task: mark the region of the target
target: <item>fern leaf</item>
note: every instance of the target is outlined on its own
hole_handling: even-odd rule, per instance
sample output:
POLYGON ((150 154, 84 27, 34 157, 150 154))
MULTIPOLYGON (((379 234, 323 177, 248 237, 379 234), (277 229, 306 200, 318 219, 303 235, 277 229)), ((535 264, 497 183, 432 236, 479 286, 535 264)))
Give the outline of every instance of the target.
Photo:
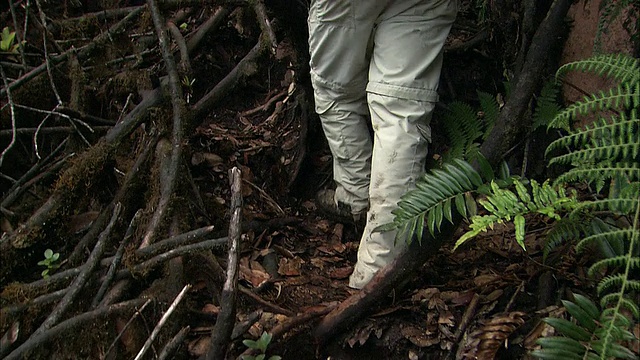
POLYGON ((484 92, 478 91, 477 93, 481 108, 484 114, 484 130, 482 135, 482 139, 485 140, 489 135, 495 123, 498 118, 500 111, 500 107, 493 95, 484 92))
POLYGON ((559 176, 554 181, 554 185, 559 185, 571 183, 578 181, 587 181, 588 184, 598 179, 609 179, 619 177, 623 177, 632 181, 640 179, 640 164, 622 161, 615 164, 605 164, 601 166, 595 165, 593 167, 585 168, 577 168, 571 169, 559 176))
POLYGON ((439 230, 444 220, 452 222, 453 216, 451 202, 455 202, 457 211, 464 215, 475 213, 475 204, 466 200, 466 193, 473 190, 482 184, 483 180, 470 164, 457 158, 451 163, 444 164, 442 169, 436 169, 424 175, 417 181, 416 188, 402 196, 397 208, 392 211, 394 218, 392 222, 377 227, 374 231, 397 231, 396 241, 405 241, 409 242, 415 237, 421 242, 423 238, 423 228, 426 227, 433 236, 439 230))
POLYGON ((537 99, 535 108, 532 119, 532 131, 539 127, 547 125, 548 126, 561 110, 561 108, 558 104, 558 100, 559 88, 556 81, 547 81, 543 86, 537 99))
POLYGON ((556 77, 560 77, 570 71, 579 71, 588 72, 607 77, 617 81, 619 83, 632 83, 640 80, 640 65, 639 60, 626 54, 609 54, 592 57, 588 59, 572 62, 565 64, 558 69, 556 77))
POLYGON ((543 259, 545 262, 549 253, 554 249, 566 242, 577 240, 586 230, 588 223, 584 221, 584 218, 579 218, 565 217, 554 224, 550 231, 546 234, 544 251, 543 252, 543 259))
POLYGON ((610 240, 617 239, 625 240, 630 239, 634 232, 634 230, 630 229, 623 229, 613 230, 613 229, 609 231, 593 234, 586 237, 580 241, 576 245, 576 252, 579 253, 585 250, 588 245, 595 243, 609 242, 610 240))

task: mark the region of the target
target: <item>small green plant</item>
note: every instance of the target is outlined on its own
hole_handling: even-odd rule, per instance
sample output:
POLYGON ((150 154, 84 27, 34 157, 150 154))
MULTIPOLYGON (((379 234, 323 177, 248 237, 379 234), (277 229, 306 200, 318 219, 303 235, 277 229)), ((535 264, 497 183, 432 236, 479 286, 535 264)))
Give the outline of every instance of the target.
POLYGON ((189 105, 193 92, 193 85, 196 79, 191 79, 187 76, 185 75, 181 81, 181 85, 183 86, 185 92, 187 105, 188 103, 189 105))
POLYGON ((12 53, 16 53, 18 48, 19 44, 15 43, 14 42, 16 34, 14 31, 10 31, 8 27, 4 27, 0 36, 0 51, 12 53))
POLYGON ((38 262, 38 265, 44 266, 47 268, 41 272, 41 276, 46 279, 49 275, 49 273, 55 270, 61 265, 57 263, 59 259, 60 254, 56 252, 55 254, 51 249, 46 249, 44 253, 45 259, 38 262))
MULTIPOLYGON (((272 335, 264 331, 261 336, 258 340, 253 340, 247 339, 243 341, 243 344, 249 348, 259 352, 261 353, 257 355, 243 355, 241 358, 244 360, 262 360, 266 359, 266 351, 272 339, 272 335)), ((281 357, 277 355, 273 355, 267 359, 270 360, 281 360, 281 357)))

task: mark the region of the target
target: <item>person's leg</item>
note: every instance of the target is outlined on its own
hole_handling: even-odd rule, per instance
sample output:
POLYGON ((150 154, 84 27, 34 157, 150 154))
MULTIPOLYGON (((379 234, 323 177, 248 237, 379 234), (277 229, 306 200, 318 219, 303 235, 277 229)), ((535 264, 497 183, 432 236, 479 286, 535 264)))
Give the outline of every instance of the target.
POLYGON ((381 15, 374 39, 374 47, 367 88, 368 102, 375 134, 372 161, 371 182, 369 192, 370 208, 367 217, 367 222, 358 251, 358 260, 350 279, 349 285, 354 288, 361 288, 369 282, 376 272, 396 258, 406 247, 406 238, 395 244, 395 232, 372 232, 377 226, 393 221, 392 211, 403 194, 414 187, 417 178, 423 174, 430 134, 429 121, 437 99, 437 90, 442 63, 442 49, 457 12, 456 0, 417 0, 413 1, 395 2, 381 15))
POLYGON ((335 201, 349 206, 352 213, 356 214, 365 211, 368 207, 368 194, 372 149, 372 143, 367 124, 369 117, 365 90, 370 60, 367 51, 370 43, 374 19, 375 2, 359 4, 351 1, 339 0, 312 0, 309 16, 309 37, 311 76, 315 100, 315 109, 319 116, 333 156, 333 171, 336 184, 335 201))

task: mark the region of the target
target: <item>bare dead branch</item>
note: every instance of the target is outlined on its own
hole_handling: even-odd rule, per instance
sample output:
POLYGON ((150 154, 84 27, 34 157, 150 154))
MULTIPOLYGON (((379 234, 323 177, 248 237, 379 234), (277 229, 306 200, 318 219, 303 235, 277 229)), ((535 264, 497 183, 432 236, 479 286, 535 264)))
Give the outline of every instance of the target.
POLYGON ((181 73, 185 74, 185 76, 191 77, 192 72, 191 63, 189 56, 189 52, 184 38, 181 33, 179 29, 173 21, 167 21, 167 27, 173 39, 176 43, 179 51, 180 57, 180 61, 178 66, 181 73))
POLYGON ((139 308, 141 309, 136 309, 136 310, 113 341, 107 350, 104 355, 104 358, 108 358, 107 357, 120 339, 122 337, 126 330, 133 322, 137 317, 141 315, 144 310, 152 301, 151 299, 147 299, 145 303, 139 308))
POLYGON ((225 96, 243 81, 257 72, 258 68, 257 60, 264 54, 266 47, 262 39, 265 38, 261 36, 258 42, 227 76, 226 76, 210 91, 201 98, 193 107, 193 116, 197 118, 203 116, 207 112, 225 96))
POLYGON ((144 355, 151 345, 168 319, 177 307, 187 292, 191 287, 191 284, 186 284, 182 290, 176 297, 173 302, 167 310, 163 315, 153 330, 151 334, 141 349, 138 353, 134 360, 140 360, 144 355))
POLYGON ((11 132, 12 136, 10 142, 0 155, 0 166, 2 166, 5 157, 8 152, 14 145, 16 141, 16 128, 15 105, 13 99, 11 95, 11 91, 6 75, 2 66, 0 66, 0 74, 2 78, 6 92, 10 109, 11 125, 11 132))
POLYGON ((168 39, 166 32, 165 22, 158 8, 155 0, 146 0, 150 10, 166 68, 168 77, 169 94, 172 106, 173 115, 171 144, 169 161, 162 164, 160 182, 160 198, 157 205, 142 242, 141 247, 149 245, 154 239, 159 225, 166 217, 166 212, 171 200, 177 180, 182 151, 183 125, 182 120, 186 115, 186 109, 175 62, 169 48, 168 39))
MULTIPOLYGON (((104 32, 99 35, 90 43, 79 49, 71 49, 63 52, 59 55, 51 57, 49 65, 54 66, 66 60, 72 52, 77 51, 80 59, 86 58, 89 54, 99 46, 109 41, 113 35, 124 31, 130 23, 134 21, 142 12, 146 7, 142 6, 130 12, 127 16, 104 32)), ((5 96, 7 91, 16 89, 47 70, 47 66, 46 62, 32 70, 2 89, 0 89, 0 96, 5 96)))
POLYGON ((275 54, 278 44, 277 40, 269 19, 267 13, 265 6, 262 0, 256 0, 251 2, 254 11, 262 32, 262 36, 267 36, 270 46, 271 53, 275 54))
POLYGON ((138 210, 134 215, 130 222, 129 226, 122 241, 120 243, 113 260, 110 265, 104 281, 102 283, 91 304, 91 309, 95 309, 99 304, 107 290, 116 273, 116 271, 122 259, 125 249, 132 240, 134 231, 142 214, 142 210, 138 210))
POLYGON ((295 312, 281 307, 264 299, 250 290, 243 286, 239 286, 239 290, 243 295, 247 296, 266 308, 275 313, 276 313, 288 316, 294 316, 295 312))
POLYGON ((221 296, 221 308, 219 313, 212 333, 210 345, 205 358, 208 360, 213 360, 225 358, 236 318, 236 308, 238 269, 238 258, 240 239, 242 231, 241 226, 242 200, 242 182, 241 171, 235 167, 229 171, 229 175, 231 186, 231 218, 229 232, 229 242, 228 261, 226 273, 226 277, 221 296))
POLYGON ((175 352, 184 341, 186 337, 190 331, 190 326, 186 326, 179 331, 164 347, 158 356, 158 360, 165 360, 173 358, 175 352))

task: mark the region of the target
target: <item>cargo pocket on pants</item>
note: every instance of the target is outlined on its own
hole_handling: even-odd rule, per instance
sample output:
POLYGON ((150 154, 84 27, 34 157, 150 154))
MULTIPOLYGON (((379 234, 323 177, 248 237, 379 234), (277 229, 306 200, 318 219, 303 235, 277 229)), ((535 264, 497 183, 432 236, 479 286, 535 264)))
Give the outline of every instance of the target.
POLYGON ((354 28, 355 18, 354 9, 352 1, 336 0, 316 0, 311 3, 309 22, 326 23, 336 26, 341 26, 350 28, 354 28))

